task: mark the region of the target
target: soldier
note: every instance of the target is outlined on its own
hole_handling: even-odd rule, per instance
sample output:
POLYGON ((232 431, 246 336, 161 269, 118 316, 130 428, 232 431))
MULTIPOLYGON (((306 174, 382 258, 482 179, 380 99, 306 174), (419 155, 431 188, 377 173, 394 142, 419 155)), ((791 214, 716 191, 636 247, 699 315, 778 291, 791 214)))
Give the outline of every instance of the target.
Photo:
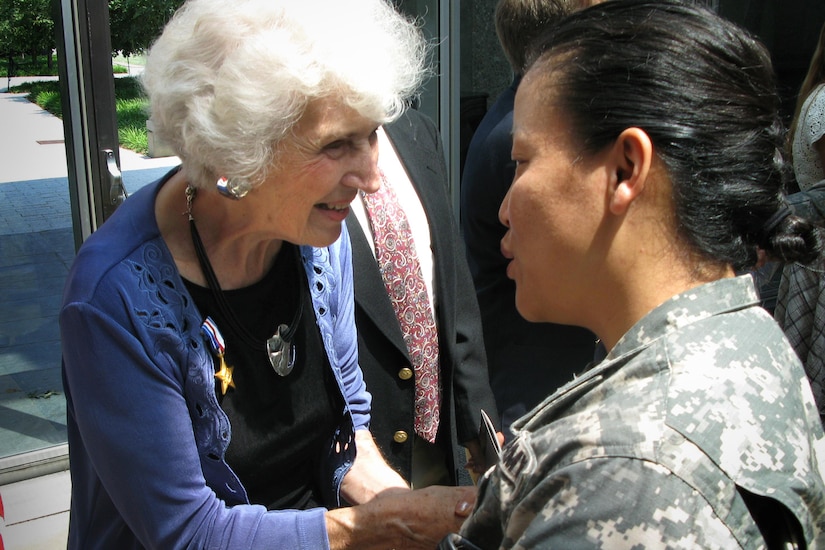
POLYGON ((752 36, 703 7, 675 0, 615 0, 573 14, 544 38, 516 95, 512 155, 518 165, 514 182, 503 202, 499 216, 508 229, 501 243, 509 276, 517 282, 516 305, 526 319, 584 326, 599 336, 609 354, 514 424, 516 437, 480 484, 477 506, 459 533, 480 548, 769 548, 788 541, 809 549, 825 544, 825 487, 816 453, 825 440, 809 384, 800 363, 779 327, 761 307, 751 276, 735 276, 756 262, 758 248, 777 260, 811 262, 820 255, 821 233, 808 222, 792 214, 783 192, 782 129, 769 54, 752 36))

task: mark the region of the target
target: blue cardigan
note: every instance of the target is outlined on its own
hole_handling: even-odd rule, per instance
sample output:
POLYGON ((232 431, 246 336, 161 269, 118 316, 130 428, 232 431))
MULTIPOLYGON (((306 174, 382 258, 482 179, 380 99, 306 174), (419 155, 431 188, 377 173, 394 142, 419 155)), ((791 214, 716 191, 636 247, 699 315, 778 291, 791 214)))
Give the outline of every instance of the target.
MULTIPOLYGON (((301 511, 267 511, 264 506, 249 505, 245 489, 223 459, 232 429, 215 396, 212 357, 200 334, 201 317, 185 287, 169 251, 161 237, 154 214, 155 195, 171 174, 133 194, 82 246, 69 274, 60 316, 72 486, 69 541, 68 548, 328 548, 324 509, 301 511)), ((340 483, 355 459, 354 430, 368 428, 370 401, 357 360, 357 344, 353 305, 351 250, 346 230, 337 242, 326 248, 300 247, 316 319, 332 369, 346 404, 343 424, 331 439, 322 479, 327 502, 339 502, 340 483)))

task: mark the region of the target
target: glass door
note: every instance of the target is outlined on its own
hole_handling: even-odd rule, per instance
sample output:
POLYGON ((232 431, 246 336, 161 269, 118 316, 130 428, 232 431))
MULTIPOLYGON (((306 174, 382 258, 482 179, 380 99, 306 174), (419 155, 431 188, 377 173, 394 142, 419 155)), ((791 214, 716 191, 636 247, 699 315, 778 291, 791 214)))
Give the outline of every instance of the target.
POLYGON ((67 469, 65 398, 62 387, 58 314, 65 279, 77 248, 117 207, 130 192, 162 175, 178 158, 119 147, 114 78, 134 78, 141 70, 140 58, 116 59, 113 65, 108 3, 90 0, 54 0, 52 16, 56 41, 53 65, 33 63, 30 53, 20 57, 0 84, 0 160, 0 364, 0 486, 67 469))
MULTIPOLYGON (((0 421, 0 482, 2 486, 67 468, 65 404, 60 371, 60 342, 57 318, 64 281, 74 255, 76 243, 67 175, 67 160, 63 120, 35 103, 36 96, 49 97, 52 105, 60 103, 54 44, 47 51, 8 56, 0 97, 0 117, 3 121, 2 169, 0 175, 0 298, 0 421), (49 63, 42 62, 48 57, 53 57, 49 63)), ((66 32, 74 32, 69 25, 66 32)))
MULTIPOLYGON (((109 187, 104 181, 106 168, 119 163, 112 81, 112 63, 108 41, 107 3, 63 0, 59 6, 60 18, 55 18, 56 60, 41 67, 24 57, 7 73, 6 88, 0 96, 0 107, 9 137, 3 150, 4 170, 0 190, 3 225, 0 237, 0 309, 3 321, 0 325, 0 486, 67 469, 65 402, 60 371, 60 339, 57 319, 63 285, 77 246, 89 235, 112 209, 107 202, 109 187), (63 111, 62 119, 36 103, 44 103, 43 97, 51 97, 51 111, 63 111), (113 163, 107 163, 104 150, 113 151, 113 163), (29 92, 31 82, 48 82, 29 92), (57 65, 59 78, 51 70, 57 65)), ((41 56, 55 55, 51 48, 41 56)))
MULTIPOLYGON (((66 277, 78 246, 109 217, 129 193, 159 177, 179 159, 163 155, 162 148, 119 147, 116 102, 123 90, 135 90, 134 81, 141 68, 140 58, 113 59, 108 2, 88 0, 52 0, 52 10, 37 19, 54 23, 54 28, 39 29, 41 35, 54 35, 57 39, 48 46, 8 55, 6 76, 0 82, 0 278, 0 502, 6 518, 0 517, 0 548, 65 548, 68 525, 70 486, 66 422, 66 401, 62 386, 58 314, 66 277), (47 51, 57 58, 49 64, 47 51)), ((159 0, 170 14, 178 0, 159 0)), ((31 26, 27 20, 16 21, 5 19, 19 29, 31 26)), ((123 35, 134 44, 134 23, 123 35)), ((14 4, 20 6, 49 5, 47 1, 14 4)), ((131 105, 140 110, 140 98, 131 105)))

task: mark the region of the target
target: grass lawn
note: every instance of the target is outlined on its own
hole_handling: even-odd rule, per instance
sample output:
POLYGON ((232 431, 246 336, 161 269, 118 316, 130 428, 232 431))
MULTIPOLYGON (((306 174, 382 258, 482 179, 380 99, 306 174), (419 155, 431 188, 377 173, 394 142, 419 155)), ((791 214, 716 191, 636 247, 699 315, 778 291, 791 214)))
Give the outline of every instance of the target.
MULTIPOLYGON (((146 126, 148 101, 142 91, 136 77, 119 77, 114 80, 119 145, 143 155, 148 153, 148 147, 146 126)), ((57 116, 62 117, 59 87, 59 83, 55 81, 25 83, 19 86, 11 87, 9 91, 15 93, 28 93, 28 99, 45 110, 57 116)))

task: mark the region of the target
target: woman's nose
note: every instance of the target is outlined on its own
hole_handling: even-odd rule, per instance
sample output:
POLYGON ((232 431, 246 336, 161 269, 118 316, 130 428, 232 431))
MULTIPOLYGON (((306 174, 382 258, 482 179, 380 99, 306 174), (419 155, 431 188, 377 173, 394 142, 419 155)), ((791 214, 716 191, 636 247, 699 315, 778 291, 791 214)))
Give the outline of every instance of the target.
POLYGON ((372 165, 372 168, 369 172, 362 180, 361 190, 367 193, 373 193, 379 190, 382 183, 382 176, 380 171, 377 166, 377 162, 372 165))
POLYGON ((352 173, 351 185, 366 193, 374 193, 380 188, 381 182, 380 172, 378 166, 378 148, 372 144, 368 146, 364 147, 359 150, 356 158, 356 165, 352 173))
POLYGON ((508 190, 499 208, 498 217, 501 224, 508 228, 510 227, 509 222, 509 209, 510 191, 508 190))

